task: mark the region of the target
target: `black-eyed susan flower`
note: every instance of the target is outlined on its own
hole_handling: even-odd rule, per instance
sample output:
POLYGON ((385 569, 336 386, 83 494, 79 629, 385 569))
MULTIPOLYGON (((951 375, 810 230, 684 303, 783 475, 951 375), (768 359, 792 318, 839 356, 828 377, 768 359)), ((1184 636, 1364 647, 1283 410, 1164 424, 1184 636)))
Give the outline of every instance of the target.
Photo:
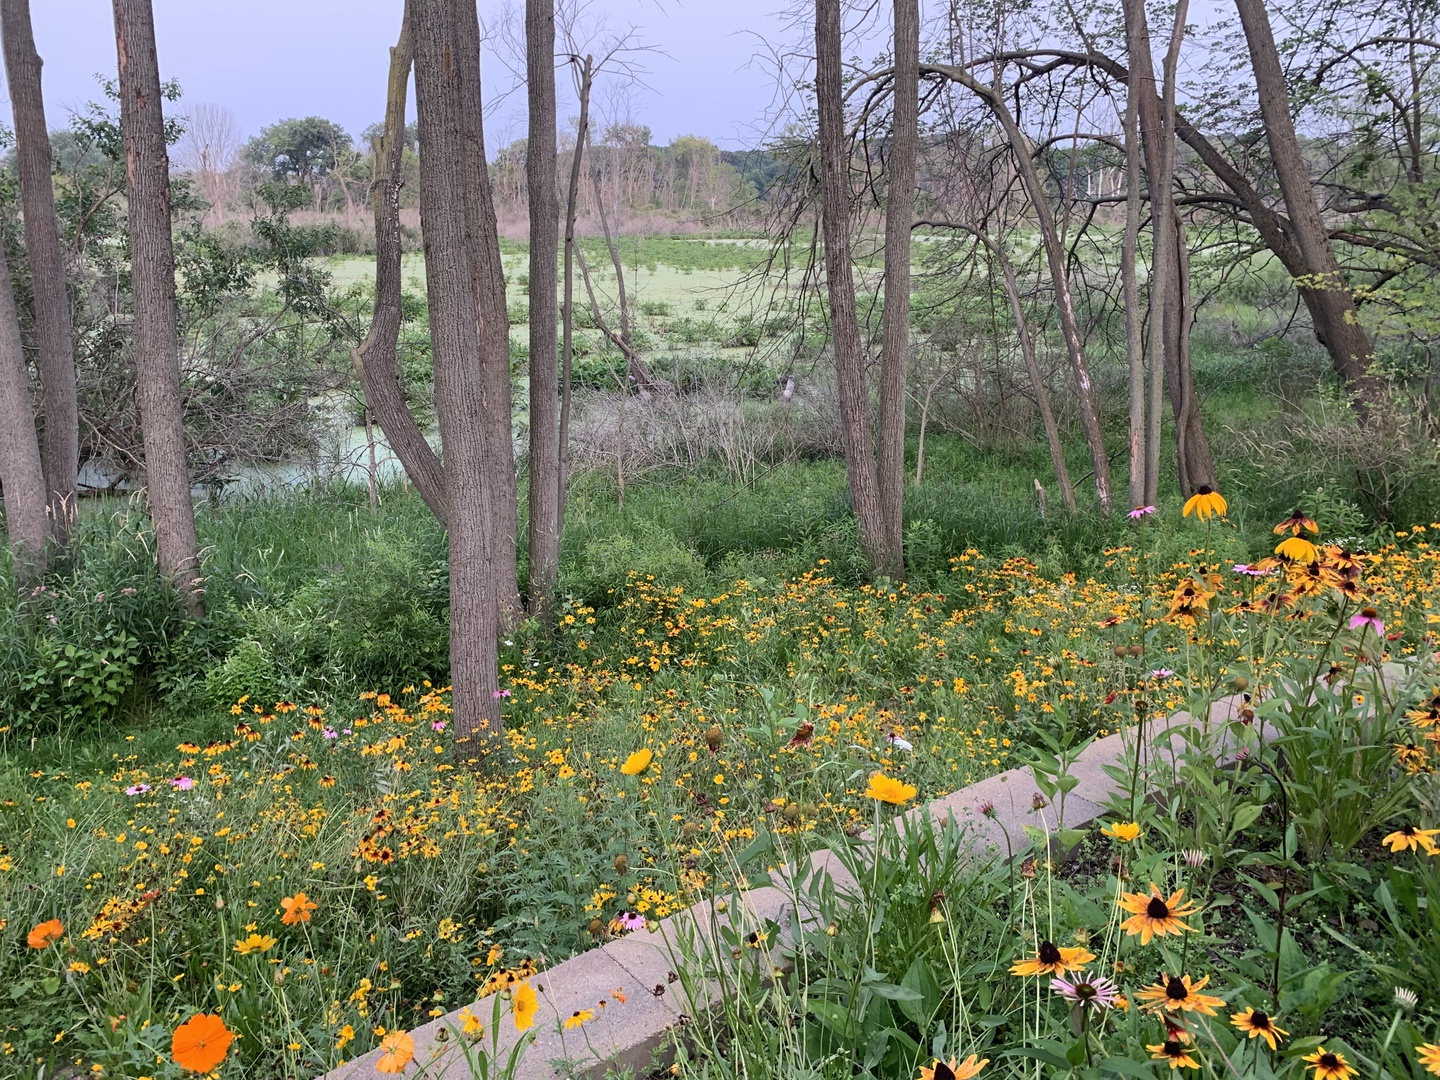
POLYGON ((1349 1064, 1341 1052, 1328 1051, 1321 1047, 1311 1054, 1304 1056, 1303 1060, 1308 1063, 1313 1071, 1311 1080, 1347 1080, 1351 1077, 1358 1075, 1358 1071, 1349 1064))
POLYGON ((1199 913, 1192 902, 1183 901, 1183 889, 1176 890, 1167 899, 1152 882, 1150 894, 1123 893, 1117 905, 1122 909, 1133 914, 1121 924, 1121 928, 1131 936, 1140 935, 1142 945, 1149 943, 1153 936, 1177 935, 1194 929, 1181 919, 1199 913))
POLYGON ((1208 485, 1201 485, 1183 506, 1182 517, 1187 517, 1194 513, 1199 519, 1207 519, 1216 515, 1224 517, 1228 508, 1226 501, 1220 494, 1208 485))
POLYGON ((973 1054, 963 1061, 952 1058, 948 1063, 937 1058, 932 1066, 919 1068, 919 1080, 968 1080, 978 1075, 985 1066, 989 1063, 989 1059, 978 1059, 978 1055, 973 1054))
POLYGON ((1277 1025, 1275 1019, 1262 1010, 1252 1009, 1237 1012, 1231 1015, 1232 1026, 1245 1033, 1249 1039, 1263 1038, 1272 1051, 1278 1049, 1278 1042, 1290 1033, 1277 1025))
POLYGON ((1319 529, 1318 524, 1297 508, 1291 515, 1274 526, 1273 532, 1278 535, 1288 531, 1297 536, 1303 532, 1318 533, 1319 529))
POLYGON ((1274 550, 1276 554, 1292 563, 1304 565, 1316 562, 1318 558, 1318 551, 1314 544, 1300 536, 1291 536, 1281 541, 1274 550))
POLYGON ((1437 854, 1437 846, 1434 837, 1440 833, 1440 829, 1418 829, 1411 825, 1407 825, 1384 837, 1382 842, 1389 846, 1392 853, 1398 853, 1404 850, 1423 850, 1430 855, 1437 854))
POLYGON ((1222 998, 1198 993, 1209 983, 1208 975, 1193 984, 1189 975, 1171 976, 1138 992, 1136 996, 1137 1001, 1144 1003, 1144 1007, 1153 1011, 1175 1011, 1196 1012, 1206 1015, 1215 1015, 1215 1009, 1226 1004, 1222 998))
POLYGON ((595 1012, 588 1009, 581 1009, 573 1012, 571 1016, 564 1021, 564 1029, 571 1030, 581 1027, 595 1018, 595 1012))
POLYGON ((1419 1044, 1416 1048, 1417 1058, 1420 1064, 1425 1067, 1426 1071, 1433 1075, 1440 1075, 1440 1044, 1427 1044, 1419 1044))
POLYGON ((1200 1069, 1200 1062, 1191 1052, 1189 1047, 1177 1038, 1168 1038, 1162 1043, 1145 1046, 1150 1051, 1153 1059, 1168 1061, 1171 1069, 1185 1068, 1200 1069))
POLYGON ((880 771, 870 775, 867 788, 863 793, 864 797, 895 805, 900 805, 913 799, 918 793, 918 789, 914 786, 897 779, 889 777, 880 771))
POLYGON ((1017 962, 1009 969, 1012 974, 1020 976, 1045 975, 1061 975, 1071 970, 1079 970, 1095 959, 1095 955, 1082 947, 1060 948, 1049 941, 1042 941, 1035 955, 1017 962))

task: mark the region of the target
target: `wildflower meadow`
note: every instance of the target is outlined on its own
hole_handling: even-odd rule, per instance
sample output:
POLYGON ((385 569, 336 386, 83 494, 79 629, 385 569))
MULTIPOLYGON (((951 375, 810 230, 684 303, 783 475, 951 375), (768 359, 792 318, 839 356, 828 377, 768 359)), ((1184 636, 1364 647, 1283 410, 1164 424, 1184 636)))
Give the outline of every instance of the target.
MULTIPOLYGON (((685 1077, 795 1076, 962 1077, 985 1075, 1348 1077, 1440 1075, 1440 794, 1432 767, 1440 725, 1435 636, 1440 619, 1440 554, 1421 525, 1368 552, 1324 540, 1324 526, 1300 512, 1274 526, 1275 549, 1244 552, 1217 494, 1199 493, 1183 508, 1136 513, 1093 577, 1048 576, 1027 559, 962 551, 929 589, 839 583, 820 564, 798 576, 698 593, 633 573, 599 604, 568 603, 555 634, 508 638, 501 667, 505 746, 478 759, 454 744, 447 688, 425 684, 370 690, 348 708, 240 697, 190 740, 126 733, 110 754, 89 743, 64 762, 0 773, 1 1057, 18 1076, 316 1076, 378 1045, 381 1071, 422 1075, 407 1029, 476 1001, 459 1038, 482 1075, 523 1075, 525 1040, 504 1052, 494 1038, 548 1024, 535 999, 545 969, 604 940, 651 933, 682 908, 718 903, 822 846, 853 870, 855 896, 817 890, 799 926, 770 926, 733 951, 679 949, 677 993, 708 978, 732 987, 721 1004, 675 1032, 656 1069, 685 1077), (955 822, 900 829, 892 814, 1019 764, 1032 766, 1053 826, 1008 837, 1009 848, 979 859, 955 822), (1131 747, 1102 828, 1078 832, 1063 821, 1070 764, 1089 742, 1121 732, 1131 747), (1230 723, 1144 752, 1148 724, 1238 693, 1243 705, 1230 723)), ((648 988, 620 986, 561 1024, 578 1030, 648 988)), ((10 732, 7 762, 28 751, 10 732)))

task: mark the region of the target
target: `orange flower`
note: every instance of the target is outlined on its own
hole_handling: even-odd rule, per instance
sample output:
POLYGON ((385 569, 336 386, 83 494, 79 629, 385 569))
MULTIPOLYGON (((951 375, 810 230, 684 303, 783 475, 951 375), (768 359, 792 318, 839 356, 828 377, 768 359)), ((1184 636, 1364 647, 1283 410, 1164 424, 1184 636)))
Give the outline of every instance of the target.
POLYGON ((1194 929, 1180 920, 1199 912, 1191 902, 1182 902, 1184 890, 1180 888, 1167 899, 1152 882, 1149 895, 1124 893, 1117 906, 1133 915, 1121 923, 1121 929, 1130 935, 1140 935, 1142 945, 1149 943, 1153 936, 1177 935, 1194 929))
POLYGON ((401 1073, 414 1058, 415 1045, 412 1036, 402 1031, 394 1031, 383 1038, 380 1047, 382 1055, 376 1063, 376 1070, 383 1073, 401 1073))
POLYGON ((282 898, 281 905, 284 910, 281 920, 284 925, 294 925, 298 923, 310 921, 312 913, 319 907, 309 900, 305 892, 299 891, 292 897, 282 898))
POLYGON ((39 950, 45 948, 62 937, 64 932, 63 923, 58 919, 51 919, 36 925, 31 929, 27 936, 27 943, 30 948, 39 950))
POLYGON ((228 1030, 220 1016, 211 1014, 197 1014, 175 1030, 172 1037, 172 1058, 184 1070, 201 1074, 211 1072, 225 1060, 234 1035, 228 1030))

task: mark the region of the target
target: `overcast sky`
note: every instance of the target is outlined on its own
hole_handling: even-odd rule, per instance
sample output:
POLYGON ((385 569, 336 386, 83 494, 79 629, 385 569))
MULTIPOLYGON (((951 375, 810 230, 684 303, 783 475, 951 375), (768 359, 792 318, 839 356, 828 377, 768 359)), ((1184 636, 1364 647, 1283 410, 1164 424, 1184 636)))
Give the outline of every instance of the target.
MULTIPOLYGON (((162 77, 180 80, 184 104, 217 103, 231 108, 245 137, 277 119, 315 114, 337 121, 354 135, 383 116, 388 50, 398 33, 402 0, 153 0, 162 77)), ((773 41, 787 35, 784 21, 774 13, 786 7, 786 0, 596 0, 590 7, 617 28, 636 25, 639 39, 661 51, 638 58, 648 71, 632 105, 636 120, 650 125, 656 142, 665 143, 680 134, 706 135, 728 149, 756 145, 774 97, 774 79, 768 65, 746 68, 763 48, 756 35, 773 41)), ((44 62, 43 85, 50 127, 66 126, 69 112, 102 95, 94 75, 115 76, 116 60, 110 0, 30 0, 37 47, 44 62)), ((523 92, 501 105, 488 125, 492 149, 524 134, 523 92)), ((488 94, 494 97, 510 85, 510 75, 488 51, 484 61, 488 94)), ((482 19, 498 18, 502 0, 479 0, 482 19)), ((570 83, 561 73, 562 92, 570 83)))

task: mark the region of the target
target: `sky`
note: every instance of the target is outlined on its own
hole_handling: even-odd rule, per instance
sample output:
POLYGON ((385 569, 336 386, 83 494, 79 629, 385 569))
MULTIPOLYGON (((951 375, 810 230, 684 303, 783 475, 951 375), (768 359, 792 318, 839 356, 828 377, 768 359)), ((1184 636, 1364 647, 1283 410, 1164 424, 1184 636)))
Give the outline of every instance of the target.
MULTIPOLYGON (((161 77, 178 79, 184 95, 178 109, 205 102, 228 106, 246 138, 280 118, 318 115, 337 121, 354 135, 383 117, 388 51, 398 32, 402 0, 153 0, 161 77)), ((763 39, 776 40, 789 35, 781 15, 787 0, 593 0, 589 9, 616 30, 635 26, 637 39, 656 50, 635 56, 646 71, 630 97, 634 119, 652 127, 653 141, 664 144, 680 134, 701 134, 732 150, 757 145, 772 107, 775 80, 763 60, 763 39)), ((43 60, 43 88, 50 127, 66 126, 69 113, 102 96, 95 74, 114 78, 116 61, 110 0, 30 0, 37 48, 43 60)), ((492 52, 482 59, 487 94, 497 105, 486 126, 491 149, 524 135, 523 90, 505 97, 514 79, 492 52)), ((480 0, 480 16, 489 26, 502 15, 502 0, 480 0)), ((619 109, 608 93, 598 106, 619 109)), ((563 94, 570 83, 562 71, 559 83, 563 94)))

